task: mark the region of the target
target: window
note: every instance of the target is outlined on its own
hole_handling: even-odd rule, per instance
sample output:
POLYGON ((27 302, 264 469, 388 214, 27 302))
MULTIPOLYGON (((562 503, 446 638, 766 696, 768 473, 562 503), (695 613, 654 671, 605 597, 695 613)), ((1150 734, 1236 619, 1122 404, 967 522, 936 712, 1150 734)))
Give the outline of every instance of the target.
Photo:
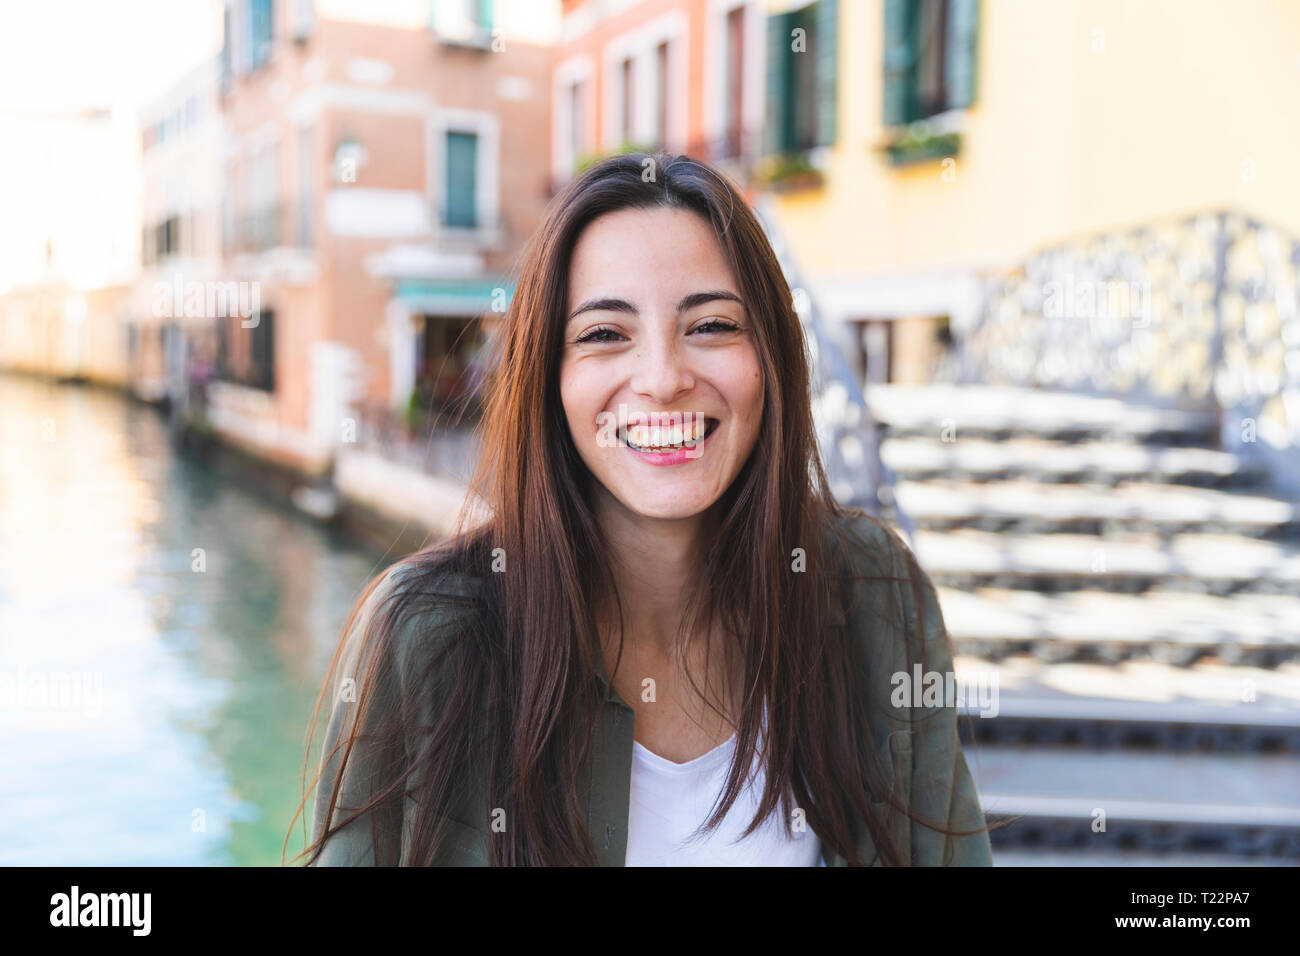
POLYGON ((314 22, 314 7, 313 0, 293 0, 290 16, 291 22, 291 36, 295 41, 300 42, 306 41, 312 33, 314 22))
POLYGON ((248 0, 247 20, 248 38, 247 50, 249 68, 254 69, 269 61, 273 42, 272 0, 248 0))
POLYGON ((483 341, 482 323, 474 317, 424 316, 420 328, 417 356, 416 401, 420 410, 457 409, 469 399, 475 384, 483 341))
POLYGON ((745 58, 744 41, 746 8, 742 5, 733 9, 727 14, 725 28, 725 71, 723 108, 724 112, 724 155, 730 157, 741 156, 744 130, 743 101, 745 58))
POLYGON ((630 143, 633 138, 633 131, 632 127, 634 103, 634 62, 630 57, 623 60, 621 66, 621 143, 630 143))
POLYGON ((491 34, 493 27, 493 0, 430 0, 430 27, 445 41, 480 44, 491 34))
POLYGON ((217 334, 216 354, 214 374, 216 378, 227 381, 232 379, 232 373, 230 355, 230 317, 218 315, 214 319, 216 324, 217 334))
POLYGON ((891 126, 906 124, 970 105, 974 97, 977 0, 886 0, 885 10, 884 95, 884 123, 891 126))
POLYGON ((786 154, 833 143, 836 135, 836 109, 838 0, 818 0, 799 9, 771 16, 768 22, 768 98, 767 149, 769 153, 786 154))
POLYGON ((450 227, 473 228, 479 226, 477 210, 477 174, 478 138, 477 134, 458 131, 447 131, 445 145, 445 197, 443 224, 450 227))
POLYGON ((299 247, 310 248, 313 244, 313 227, 312 209, 315 187, 316 166, 315 127, 305 126, 298 130, 299 188, 297 207, 297 237, 299 247))
POLYGON ((859 369, 863 385, 883 384, 895 381, 894 374, 895 355, 894 342, 894 322, 886 320, 870 320, 860 323, 860 336, 859 369))
POLYGON ((579 81, 571 84, 567 90, 567 94, 569 113, 569 122, 566 135, 569 151, 570 165, 576 162, 586 151, 585 140, 585 118, 583 114, 584 99, 583 92, 583 83, 579 81))
POLYGON ((232 9, 228 6, 223 9, 223 42, 220 57, 220 86, 223 91, 229 87, 233 68, 232 49, 232 9))
POLYGON ((262 310, 257 316, 258 322, 246 331, 249 336, 249 365, 245 381, 248 386, 270 392, 275 391, 274 358, 274 312, 270 310, 262 310))
POLYGON ((153 227, 154 241, 154 260, 158 261, 180 251, 180 219, 176 216, 172 216, 158 223, 153 227))
POLYGON ((262 309, 247 320, 236 312, 212 317, 216 333, 215 377, 219 380, 268 392, 274 392, 276 387, 275 364, 275 312, 270 309, 262 309))
POLYGON ((247 243, 247 248, 258 249, 269 249, 291 240, 290 234, 282 232, 282 212, 279 188, 279 144, 275 140, 266 144, 252 156, 247 170, 245 219, 241 241, 247 243))
POLYGON ((669 40, 657 44, 655 53, 656 71, 656 122, 655 129, 656 145, 660 148, 666 147, 668 136, 668 107, 670 95, 669 40))

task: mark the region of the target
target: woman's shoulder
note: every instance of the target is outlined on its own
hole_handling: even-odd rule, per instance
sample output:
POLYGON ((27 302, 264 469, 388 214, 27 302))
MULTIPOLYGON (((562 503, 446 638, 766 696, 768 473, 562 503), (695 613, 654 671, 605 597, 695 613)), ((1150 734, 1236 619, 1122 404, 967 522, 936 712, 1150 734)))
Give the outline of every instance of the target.
MULTIPOLYGON (((863 633, 876 633, 882 624, 897 627, 906 633, 911 651, 943 656, 947 652, 945 627, 934 584, 898 531, 867 513, 855 510, 836 517, 833 549, 842 555, 841 566, 848 591, 848 616, 854 619, 863 633)), ((895 647, 902 652, 905 643, 898 641, 895 647)))
POLYGON ((911 556, 910 550, 897 531, 870 514, 859 509, 844 509, 841 513, 832 517, 828 529, 828 538, 832 552, 840 562, 841 571, 852 577, 885 577, 906 574, 906 565, 911 556))
POLYGON ((384 634, 383 651, 404 677, 410 674, 417 660, 427 658, 465 628, 480 609, 486 579, 456 553, 440 548, 423 551, 394 562, 373 578, 362 598, 347 637, 350 656, 358 655, 379 644, 379 636, 384 634))

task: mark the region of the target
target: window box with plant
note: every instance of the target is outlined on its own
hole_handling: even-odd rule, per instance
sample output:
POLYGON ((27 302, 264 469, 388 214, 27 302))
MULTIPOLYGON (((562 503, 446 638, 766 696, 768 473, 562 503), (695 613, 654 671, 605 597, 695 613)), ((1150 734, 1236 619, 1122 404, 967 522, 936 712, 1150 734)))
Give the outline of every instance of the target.
POLYGON ((790 193, 802 190, 819 188, 824 185, 823 171, 813 164, 806 152, 783 154, 764 157, 756 163, 754 171, 755 181, 763 187, 778 193, 790 193))
POLYGON ((966 109, 974 102, 978 15, 978 0, 885 0, 883 121, 886 128, 877 147, 891 164, 900 166, 959 154, 966 109))
POLYGON ((835 142, 837 109, 838 0, 821 0, 768 18, 768 55, 766 137, 763 156, 755 165, 754 175, 758 183, 776 192, 790 192, 823 186, 824 178, 820 162, 815 161, 816 155, 835 142))

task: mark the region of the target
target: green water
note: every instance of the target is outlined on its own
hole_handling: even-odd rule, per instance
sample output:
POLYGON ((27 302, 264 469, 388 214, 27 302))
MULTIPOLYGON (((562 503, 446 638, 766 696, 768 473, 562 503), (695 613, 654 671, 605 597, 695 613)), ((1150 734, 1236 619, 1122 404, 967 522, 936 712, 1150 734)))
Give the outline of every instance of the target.
MULTIPOLYGON (((323 676, 352 602, 385 558, 325 530, 246 485, 174 450, 160 413, 103 390, 0 376, 0 754, 0 865, 277 865, 300 794, 305 735, 323 676)), ((290 859, 302 846, 300 821, 288 846, 290 859)))

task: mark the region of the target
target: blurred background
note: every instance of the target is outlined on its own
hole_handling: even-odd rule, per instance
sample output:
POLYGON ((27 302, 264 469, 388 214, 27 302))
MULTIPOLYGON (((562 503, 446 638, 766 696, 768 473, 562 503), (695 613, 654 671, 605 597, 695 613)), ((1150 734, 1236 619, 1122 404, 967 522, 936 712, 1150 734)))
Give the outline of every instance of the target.
POLYGON ((1300 179, 1300 5, 1283 0, 220 0, 50 0, 0 9, 0 752, 0 864, 276 864, 301 786, 304 732, 351 601, 373 573, 451 528, 475 454, 473 384, 512 291, 516 260, 558 189, 599 156, 659 147, 715 162, 745 189, 779 253, 814 353, 818 431, 837 497, 897 524, 937 585, 964 687, 997 691, 991 701, 965 697, 967 756, 991 820, 998 865, 1300 863, 1300 179))

